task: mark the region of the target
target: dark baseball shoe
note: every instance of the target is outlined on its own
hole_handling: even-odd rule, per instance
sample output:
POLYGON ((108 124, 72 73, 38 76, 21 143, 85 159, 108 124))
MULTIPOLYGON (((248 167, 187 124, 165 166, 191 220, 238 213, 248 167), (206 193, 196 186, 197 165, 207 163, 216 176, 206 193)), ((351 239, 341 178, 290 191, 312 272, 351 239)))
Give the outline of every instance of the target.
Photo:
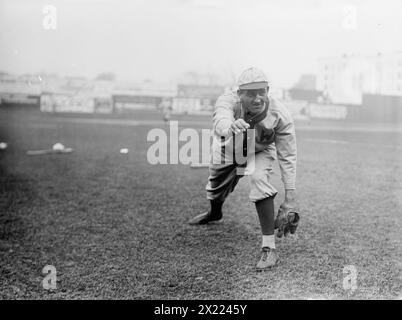
POLYGON ((276 254, 276 249, 272 249, 268 247, 262 247, 261 257, 256 267, 257 271, 261 271, 269 269, 273 267, 279 262, 279 258, 277 252, 276 254))
POLYGON ((211 215, 209 211, 207 211, 192 218, 189 222, 190 225, 202 225, 207 224, 212 221, 217 221, 222 219, 222 214, 218 215, 211 215))

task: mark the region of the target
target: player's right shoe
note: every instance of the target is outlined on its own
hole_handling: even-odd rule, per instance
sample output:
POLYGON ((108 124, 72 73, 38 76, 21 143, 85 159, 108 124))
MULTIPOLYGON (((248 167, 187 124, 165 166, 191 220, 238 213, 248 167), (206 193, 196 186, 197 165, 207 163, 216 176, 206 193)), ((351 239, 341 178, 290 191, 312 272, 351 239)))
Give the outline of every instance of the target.
POLYGON ((222 219, 222 213, 218 215, 211 215, 209 210, 196 216, 189 221, 189 224, 192 225, 202 225, 207 224, 212 221, 217 221, 222 219))
POLYGON ((267 270, 273 267, 279 262, 279 258, 277 252, 276 254, 276 249, 274 249, 267 247, 262 247, 261 257, 258 263, 257 262, 256 270, 259 271, 267 270))

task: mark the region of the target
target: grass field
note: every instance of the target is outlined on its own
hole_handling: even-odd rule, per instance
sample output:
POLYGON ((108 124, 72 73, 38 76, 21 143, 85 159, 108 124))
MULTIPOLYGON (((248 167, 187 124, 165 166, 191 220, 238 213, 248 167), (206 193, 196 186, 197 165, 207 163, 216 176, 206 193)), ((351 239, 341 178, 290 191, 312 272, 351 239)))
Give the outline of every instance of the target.
MULTIPOLYGON (((383 126, 361 125, 357 130, 349 124, 297 123, 299 157, 297 183, 297 192, 302 214, 301 224, 295 236, 277 240, 277 246, 281 261, 279 266, 268 272, 256 273, 254 268, 259 256, 260 237, 258 220, 253 206, 248 200, 247 178, 243 178, 224 206, 224 220, 211 226, 193 227, 186 223, 193 216, 208 208, 204 190, 208 173, 207 169, 193 169, 184 165, 150 165, 146 160, 147 148, 151 145, 146 140, 149 129, 165 126, 155 115, 138 115, 131 119, 83 118, 55 116, 0 110, 0 140, 9 142, 9 149, 0 152, 0 299, 282 299, 394 299, 402 297, 402 131, 383 126), (58 141, 75 150, 72 154, 64 155, 27 156, 26 150, 48 148, 58 141), (343 289, 343 268, 351 264, 357 269, 357 289, 353 292, 343 289), (48 291, 42 287, 44 265, 54 265, 57 270, 57 289, 48 291), (125 155, 120 154, 119 149, 125 147, 131 151, 125 155)), ((182 127, 210 128, 208 117, 180 117, 182 127)), ((276 200, 277 207, 283 198, 280 176, 277 171, 273 183, 281 191, 276 200)))

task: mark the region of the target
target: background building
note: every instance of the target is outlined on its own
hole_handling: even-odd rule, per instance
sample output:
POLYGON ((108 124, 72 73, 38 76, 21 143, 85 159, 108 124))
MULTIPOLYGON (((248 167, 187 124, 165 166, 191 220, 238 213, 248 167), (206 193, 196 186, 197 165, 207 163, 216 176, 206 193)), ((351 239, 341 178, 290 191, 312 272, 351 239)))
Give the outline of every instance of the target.
POLYGON ((402 52, 395 52, 395 53, 371 55, 344 55, 341 57, 323 58, 319 59, 319 68, 317 78, 317 89, 323 91, 325 97, 332 103, 361 104, 363 100, 363 94, 396 95, 402 95, 402 52))
POLYGON ((0 103, 3 107, 8 106, 14 107, 17 106, 24 106, 28 107, 39 108, 39 104, 41 91, 41 79, 39 76, 26 74, 18 76, 5 73, 0 73, 0 103))
POLYGON ((178 113, 195 113, 212 112, 215 103, 217 99, 224 91, 224 87, 215 85, 193 85, 179 84, 177 88, 177 96, 173 100, 172 110, 178 113))
POLYGON ((156 110, 162 102, 167 99, 173 99, 177 93, 177 89, 175 85, 169 84, 159 84, 151 82, 145 82, 140 84, 130 83, 117 83, 114 87, 112 93, 113 104, 114 112, 119 113, 123 113, 141 109, 156 110))

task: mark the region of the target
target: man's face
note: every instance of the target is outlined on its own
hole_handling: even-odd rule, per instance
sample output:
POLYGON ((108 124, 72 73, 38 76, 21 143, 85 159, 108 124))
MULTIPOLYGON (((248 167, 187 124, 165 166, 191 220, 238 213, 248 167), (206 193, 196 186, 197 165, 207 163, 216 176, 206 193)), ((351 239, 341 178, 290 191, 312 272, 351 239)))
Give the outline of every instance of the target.
POLYGON ((239 92, 239 96, 242 104, 246 111, 253 113, 258 113, 262 111, 266 102, 268 102, 268 90, 269 89, 265 88, 264 89, 246 90, 240 90, 239 92))

